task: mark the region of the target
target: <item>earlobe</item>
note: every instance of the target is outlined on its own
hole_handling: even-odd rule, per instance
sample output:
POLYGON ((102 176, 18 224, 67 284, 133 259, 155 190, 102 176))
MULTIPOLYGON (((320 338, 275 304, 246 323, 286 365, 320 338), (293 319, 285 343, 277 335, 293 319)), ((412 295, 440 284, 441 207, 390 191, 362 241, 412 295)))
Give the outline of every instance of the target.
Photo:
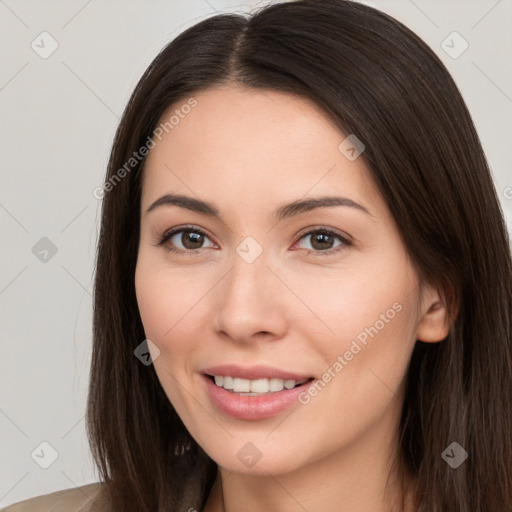
POLYGON ((444 294, 440 293, 435 290, 431 290, 425 298, 422 316, 418 325, 416 337, 419 340, 428 343, 433 343, 442 341, 448 336, 450 329, 450 318, 444 294))

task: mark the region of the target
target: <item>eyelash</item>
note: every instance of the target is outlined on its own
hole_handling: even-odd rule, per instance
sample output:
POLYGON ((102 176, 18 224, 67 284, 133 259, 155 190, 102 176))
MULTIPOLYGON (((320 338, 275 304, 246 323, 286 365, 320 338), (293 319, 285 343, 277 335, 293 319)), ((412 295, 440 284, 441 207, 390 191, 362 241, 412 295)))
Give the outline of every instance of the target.
MULTIPOLYGON (((300 236, 299 240, 309 235, 317 233, 332 235, 340 240, 342 243, 334 248, 323 251, 304 249, 308 255, 321 256, 328 256, 352 245, 351 241, 337 233, 328 229, 322 227, 318 227, 304 233, 300 236)), ((176 234, 182 232, 192 232, 199 233, 209 238, 208 234, 202 229, 192 225, 187 225, 169 231, 164 234, 157 246, 162 246, 176 234)), ((165 250, 182 255, 191 255, 198 256, 202 254, 200 250, 184 250, 171 247, 165 246, 165 250)))

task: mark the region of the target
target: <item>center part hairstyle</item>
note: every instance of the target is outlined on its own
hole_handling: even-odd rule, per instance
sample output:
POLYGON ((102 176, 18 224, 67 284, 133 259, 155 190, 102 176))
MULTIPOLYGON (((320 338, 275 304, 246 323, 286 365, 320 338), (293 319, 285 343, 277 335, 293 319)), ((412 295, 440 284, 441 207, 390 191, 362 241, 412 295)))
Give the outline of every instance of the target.
POLYGON ((114 140, 105 180, 95 276, 93 349, 87 410, 87 435, 111 510, 127 512, 202 511, 218 468, 187 431, 162 388, 152 365, 143 365, 133 352, 146 338, 137 305, 134 280, 139 240, 141 185, 145 159, 125 165, 153 135, 169 106, 183 104, 200 91, 227 84, 250 90, 282 91, 312 100, 338 125, 341 137, 353 133, 366 145, 362 157, 376 186, 394 217, 406 251, 421 281, 443 289, 452 322, 449 335, 439 343, 416 342, 406 377, 406 392, 398 431, 399 449, 392 469, 405 484, 412 475, 417 512, 504 512, 512 509, 512 272, 509 239, 489 168, 470 114, 450 74, 435 53, 409 29, 385 13, 354 2, 339 0, 315 1, 301 0, 267 6, 252 15, 217 14, 185 30, 160 52, 140 79, 124 112, 114 140), (468 451, 468 460, 455 470, 440 455, 454 441, 468 451))

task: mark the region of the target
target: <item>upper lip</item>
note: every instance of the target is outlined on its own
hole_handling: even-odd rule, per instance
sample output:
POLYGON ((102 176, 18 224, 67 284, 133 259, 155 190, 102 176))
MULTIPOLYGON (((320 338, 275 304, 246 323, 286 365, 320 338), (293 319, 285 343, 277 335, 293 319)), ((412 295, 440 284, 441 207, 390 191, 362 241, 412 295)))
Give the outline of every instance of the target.
POLYGON ((237 378, 241 378, 250 380, 277 378, 285 380, 292 380, 299 381, 313 377, 310 375, 300 374, 266 366, 257 366, 245 367, 229 364, 206 368, 203 373, 213 376, 229 376, 237 378))

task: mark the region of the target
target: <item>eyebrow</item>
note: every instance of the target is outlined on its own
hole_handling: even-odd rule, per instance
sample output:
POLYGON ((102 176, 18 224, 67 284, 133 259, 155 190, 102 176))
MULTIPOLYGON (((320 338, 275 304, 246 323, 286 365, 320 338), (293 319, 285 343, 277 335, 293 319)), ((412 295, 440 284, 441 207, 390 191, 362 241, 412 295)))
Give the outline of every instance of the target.
MULTIPOLYGON (((274 212, 275 219, 280 221, 319 208, 343 206, 353 208, 372 216, 367 208, 349 198, 336 196, 323 196, 304 200, 298 200, 280 207, 274 212)), ((176 194, 166 194, 153 202, 146 212, 146 214, 160 207, 167 206, 177 206, 183 208, 211 217, 221 219, 220 211, 210 203, 184 195, 176 194)))

